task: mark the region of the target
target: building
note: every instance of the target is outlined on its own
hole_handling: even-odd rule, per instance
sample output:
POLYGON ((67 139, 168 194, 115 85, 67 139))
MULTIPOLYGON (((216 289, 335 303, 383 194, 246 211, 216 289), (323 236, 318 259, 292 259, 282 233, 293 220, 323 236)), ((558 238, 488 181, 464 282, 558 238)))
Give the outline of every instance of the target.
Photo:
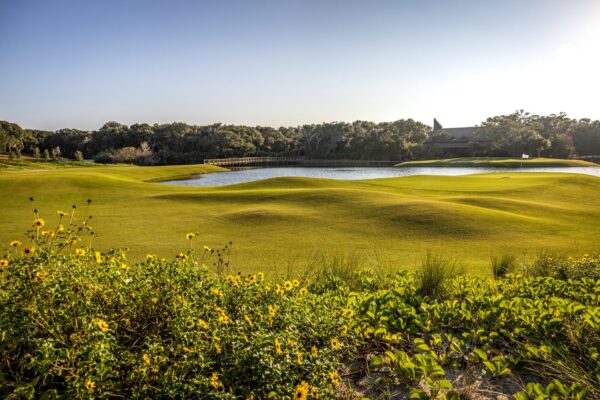
POLYGON ((439 152, 443 156, 468 156, 474 144, 482 143, 480 139, 476 137, 477 127, 444 128, 436 119, 434 119, 432 137, 429 144, 435 152, 439 152))

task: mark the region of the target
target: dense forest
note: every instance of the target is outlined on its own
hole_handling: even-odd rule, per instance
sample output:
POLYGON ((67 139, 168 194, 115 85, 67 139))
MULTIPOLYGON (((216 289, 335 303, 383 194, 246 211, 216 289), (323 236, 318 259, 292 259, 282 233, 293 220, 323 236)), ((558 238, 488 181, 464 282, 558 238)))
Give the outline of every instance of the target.
MULTIPOLYGON (((247 156, 303 156, 313 159, 348 159, 403 160, 446 156, 434 143, 445 140, 443 131, 432 132, 431 127, 411 119, 377 123, 364 121, 324 123, 281 128, 218 124, 199 126, 178 122, 167 124, 134 124, 129 126, 114 122, 109 122, 93 132, 69 128, 52 131, 25 129, 13 123, 0 120, 0 151, 17 158, 24 154, 47 159, 90 159, 104 163, 134 163, 142 165, 153 165, 199 163, 208 158, 247 156)), ((564 113, 540 116, 518 111, 513 114, 491 117, 482 123, 470 143, 467 156, 520 156, 522 152, 533 155, 565 158, 600 154, 600 121, 585 119, 571 119, 564 113)))

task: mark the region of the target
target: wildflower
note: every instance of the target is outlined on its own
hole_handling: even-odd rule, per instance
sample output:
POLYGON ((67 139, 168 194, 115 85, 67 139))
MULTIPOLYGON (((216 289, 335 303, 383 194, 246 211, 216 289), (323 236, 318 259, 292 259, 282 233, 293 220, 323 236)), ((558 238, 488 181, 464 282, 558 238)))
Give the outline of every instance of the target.
POLYGON ((98 263, 102 263, 103 260, 102 259, 101 252, 97 251, 94 254, 96 262, 98 263))
POLYGON ((10 242, 10 246, 13 247, 17 247, 21 246, 22 243, 18 240, 14 240, 10 242))
POLYGON ((276 291, 275 289, 276 294, 281 295, 283 295, 285 292, 283 288, 278 284, 276 286, 276 291))
POLYGON ((231 323, 232 321, 225 313, 219 315, 218 320, 219 322, 224 324, 226 325, 231 323))
POLYGON ((339 340, 335 338, 332 338, 330 342, 333 349, 338 350, 340 347, 341 346, 339 340))
POLYGON ((36 218, 33 220, 33 224, 37 229, 41 228, 45 225, 45 221, 41 218, 36 218))
POLYGON ((264 279, 264 273, 262 272, 258 272, 257 276, 260 281, 263 281, 264 279))
POLYGON ((190 232, 191 233, 187 233, 186 235, 186 239, 191 240, 195 237, 195 234, 190 232))
POLYGON ((66 242, 68 245, 73 245, 77 243, 77 239, 73 238, 71 239, 67 239, 66 242))
POLYGON ((301 296, 305 296, 308 292, 307 288, 303 287, 300 290, 299 288, 299 293, 301 296))
POLYGON ((213 372, 210 379, 210 383, 211 387, 216 390, 219 389, 220 385, 218 374, 215 372, 213 372))
POLYGON ((298 287, 300 284, 300 282, 296 279, 295 278, 292 282, 292 283, 294 287, 298 287))
POLYGON ((64 231, 64 226, 63 224, 59 224, 58 227, 57 231, 58 230, 60 232, 64 231))
POLYGON ((343 325, 341 328, 341 332, 343 335, 347 335, 349 330, 349 327, 347 325, 343 325))
POLYGON ((337 372, 336 371, 332 371, 328 373, 330 379, 333 385, 333 386, 337 386, 340 384, 341 380, 341 379, 337 372))
POLYGON ((150 364, 151 359, 150 358, 147 354, 143 354, 143 360, 146 364, 150 364))
POLYGON ((129 266, 125 263, 121 263, 120 266, 121 269, 125 270, 129 269, 129 266))
POLYGON ((44 271, 39 271, 37 272, 36 273, 36 278, 40 279, 41 280, 45 279, 47 277, 47 273, 44 271))
POLYGON ((203 319, 199 319, 198 322, 198 326, 202 329, 206 330, 209 329, 209 324, 205 321, 203 319))
POLYGON ((312 386, 309 389, 310 398, 311 397, 316 399, 317 397, 318 399, 318 389, 316 387, 312 386))
POLYGON ((36 250, 34 247, 27 247, 21 250, 22 255, 27 256, 32 256, 35 254, 36 250))
POLYGON ((183 260, 184 260, 188 259, 188 255, 187 255, 183 253, 179 253, 176 258, 183 260))
POLYGON ((278 310, 278 308, 270 305, 268 307, 268 312, 271 317, 274 317, 276 314, 278 310))
POLYGON ((302 360, 303 354, 301 351, 297 351, 297 362, 300 366, 302 364, 302 360))
POLYGON ((247 315, 245 315, 244 318, 246 322, 247 322, 249 326, 253 326, 253 322, 249 316, 247 315))
POLYGON ((60 210, 58 212, 57 210, 57 214, 61 217, 63 217, 67 214, 66 213, 60 210))
POLYGON ((93 380, 88 379, 85 383, 85 386, 88 391, 89 392, 93 392, 93 391, 95 387, 95 382, 91 381, 93 380))
POLYGON ((203 247, 204 251, 209 252, 211 251, 211 248, 209 246, 205 245, 203 247))
POLYGON ((222 297, 224 296, 224 292, 221 290, 217 288, 213 288, 212 290, 213 294, 215 294, 217 296, 222 297))
POLYGON ((313 357, 317 357, 318 355, 318 351, 317 347, 313 346, 311 349, 311 354, 313 357))
POLYGON ((299 385, 296 386, 293 398, 297 400, 306 400, 308 395, 309 387, 308 383, 306 381, 302 381, 299 385))
POLYGON ((97 319, 96 322, 96 324, 98 327, 102 332, 106 332, 109 328, 109 326, 107 322, 101 319, 97 319))
POLYGON ((215 349, 217 354, 221 354, 222 350, 220 345, 219 343, 215 341, 214 344, 215 349))
POLYGON ((293 289, 293 283, 290 281, 285 281, 284 284, 284 289, 288 291, 293 289))
POLYGON ((354 315, 354 311, 352 309, 346 308, 342 310, 342 315, 345 316, 352 317, 354 315))
POLYGON ((78 258, 79 257, 85 256, 86 252, 85 249, 81 248, 77 248, 76 250, 75 248, 75 254, 78 258))
POLYGON ((158 257, 154 254, 147 254, 146 257, 147 261, 155 260, 158 257))
POLYGON ((283 354, 281 347, 281 345, 280 341, 276 338, 274 341, 275 349, 276 354, 279 355, 283 354))

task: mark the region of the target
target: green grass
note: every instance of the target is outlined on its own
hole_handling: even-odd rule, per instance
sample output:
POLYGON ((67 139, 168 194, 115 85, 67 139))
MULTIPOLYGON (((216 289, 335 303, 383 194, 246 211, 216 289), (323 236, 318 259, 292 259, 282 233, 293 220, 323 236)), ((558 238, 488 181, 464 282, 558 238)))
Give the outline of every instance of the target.
POLYGON ((78 204, 78 214, 93 214, 93 226, 99 237, 95 245, 103 249, 118 245, 132 248, 131 256, 138 259, 149 253, 170 257, 189 246, 184 233, 191 231, 201 233, 196 245, 217 246, 233 240, 232 262, 233 271, 264 271, 268 273, 284 273, 310 264, 310 254, 321 252, 329 256, 360 255, 368 265, 413 269, 428 251, 461 259, 470 272, 490 274, 489 257, 500 252, 533 257, 542 251, 561 252, 582 252, 596 249, 600 226, 600 179, 586 175, 553 173, 485 174, 455 177, 419 176, 361 181, 346 181, 300 178, 279 178, 225 187, 203 188, 156 183, 150 181, 223 170, 217 167, 196 165, 191 166, 142 167, 124 166, 73 168, 53 170, 3 170, 0 174, 0 243, 6 243, 13 239, 24 239, 22 232, 30 227, 32 216, 29 196, 35 197, 35 204, 50 225, 57 220, 56 210, 69 211, 71 204, 78 204), (88 197, 94 201, 88 212, 85 204, 88 197))
POLYGON ((575 167, 598 166, 597 164, 590 162, 581 160, 565 159, 541 158, 520 159, 514 158, 492 157, 468 157, 466 158, 459 158, 432 160, 410 161, 396 164, 397 167, 522 167, 536 168, 539 167, 575 167))

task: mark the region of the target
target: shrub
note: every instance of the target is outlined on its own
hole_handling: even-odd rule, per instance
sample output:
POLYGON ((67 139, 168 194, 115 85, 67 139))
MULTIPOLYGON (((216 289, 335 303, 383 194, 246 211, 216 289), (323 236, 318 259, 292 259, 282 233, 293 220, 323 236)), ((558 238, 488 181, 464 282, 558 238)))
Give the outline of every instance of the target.
POLYGON ((298 391, 316 391, 321 398, 330 398, 340 377, 336 371, 342 358, 352 348, 348 330, 353 314, 346 312, 346 299, 330 293, 316 295, 306 290, 306 281, 290 280, 277 283, 264 280, 263 274, 221 276, 205 266, 220 252, 205 248, 197 253, 191 248, 170 261, 149 255, 145 262, 130 263, 124 251, 99 252, 93 248, 93 231, 88 217, 76 224, 74 207, 69 214, 59 212, 58 222, 52 228, 36 212, 32 229, 27 232, 27 243, 13 242, 2 256, 2 272, 0 276, 0 398, 82 398, 86 397, 105 398, 117 396, 128 398, 290 398, 298 391))

